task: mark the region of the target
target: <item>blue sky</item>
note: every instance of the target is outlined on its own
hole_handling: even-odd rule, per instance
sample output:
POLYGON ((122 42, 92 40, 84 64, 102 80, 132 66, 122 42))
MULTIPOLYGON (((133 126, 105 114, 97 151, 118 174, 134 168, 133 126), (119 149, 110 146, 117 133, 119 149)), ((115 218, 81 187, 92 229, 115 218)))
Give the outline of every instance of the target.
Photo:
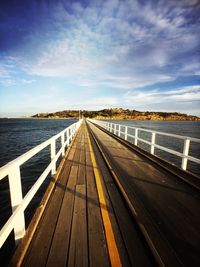
POLYGON ((95 110, 113 107, 120 107, 148 111, 177 111, 200 116, 200 2, 196 0, 156 0, 149 1, 141 0, 74 1, 60 0, 31 0, 7 0, 0 3, 0 116, 30 115, 41 112, 47 112, 68 109, 82 109, 95 110))

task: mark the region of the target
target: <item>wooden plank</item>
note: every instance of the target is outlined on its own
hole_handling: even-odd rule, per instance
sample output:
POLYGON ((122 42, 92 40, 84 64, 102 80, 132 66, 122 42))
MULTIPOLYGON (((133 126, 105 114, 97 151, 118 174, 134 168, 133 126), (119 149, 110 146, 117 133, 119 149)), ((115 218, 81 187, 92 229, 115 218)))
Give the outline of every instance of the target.
POLYGON ((93 170, 91 160, 90 154, 88 145, 87 147, 86 145, 86 170, 87 192, 87 201, 88 223, 88 241, 89 257, 90 267, 103 266, 110 266, 110 262, 108 254, 106 241, 103 224, 100 210, 96 187, 93 170))
POLYGON ((73 266, 88 267, 88 250, 87 229, 87 222, 86 201, 86 186, 84 185, 77 185, 76 188, 75 200, 73 218, 72 226, 72 230, 70 244, 68 263, 68 266, 72 267, 73 266))
POLYGON ((83 131, 82 127, 81 127, 78 138, 77 137, 77 141, 75 153, 73 160, 73 165, 79 166, 77 165, 79 165, 80 155, 80 148, 81 144, 80 140, 82 133, 82 129, 83 131))
MULTIPOLYGON (((69 175, 72 163, 71 161, 67 161, 65 165, 60 178, 59 183, 57 183, 54 191, 50 199, 43 217, 39 226, 35 233, 34 237, 29 248, 26 256, 23 263, 23 266, 44 266, 47 260, 48 255, 53 235, 56 225, 57 220, 61 206, 65 191, 66 185, 69 175)), ((69 154, 70 157, 75 157, 73 150, 69 154)), ((73 146, 77 146, 77 138, 73 145, 73 146)))
MULTIPOLYGON (((98 190, 98 194, 101 204, 101 211, 102 217, 103 217, 105 213, 104 227, 107 232, 106 238, 108 247, 111 264, 117 264, 121 266, 130 266, 130 264, 126 248, 124 244, 123 239, 121 235, 119 227, 117 223, 116 219, 112 206, 107 190, 105 186, 105 182, 103 179, 101 172, 98 165, 92 160, 93 165, 94 171, 96 170, 95 179, 98 190), (115 253, 118 254, 118 258, 117 262, 115 261, 116 257, 113 257, 113 255, 111 247, 115 247, 115 253), (108 216, 108 221, 107 219, 108 216), (110 244, 110 249, 109 247, 110 244)), ((90 138, 93 151, 95 155, 95 158, 99 158, 99 152, 92 138, 90 138)), ((95 159, 93 160, 96 161, 95 159)))
POLYGON ((66 185, 66 181, 70 170, 70 164, 65 166, 66 170, 65 175, 62 176, 62 178, 56 186, 55 190, 50 199, 49 205, 47 207, 43 219, 36 232, 25 260, 23 264, 23 266, 35 267, 36 266, 45 266, 46 261, 51 243, 51 241, 54 231, 62 201, 62 200, 64 193, 64 189, 66 185))
POLYGON ((52 180, 48 186, 42 199, 38 207, 35 212, 33 217, 26 231, 25 237, 22 240, 13 256, 9 265, 10 267, 19 266, 21 265, 33 237, 38 225, 47 205, 52 193, 55 186, 55 183, 60 176, 61 168, 62 170, 65 163, 66 165, 65 159, 64 157, 61 163, 55 176, 55 181, 53 178, 52 180))
POLYGON ((134 221, 133 221, 129 211, 128 211, 122 198, 107 167, 100 153, 97 154, 97 161, 98 165, 101 170, 103 178, 105 182, 105 186, 108 192, 116 218, 125 246, 127 251, 131 266, 136 266, 141 267, 146 266, 153 266, 156 264, 153 261, 152 257, 149 257, 148 251, 144 245, 144 241, 142 238, 141 234, 139 234, 138 227, 134 221))
POLYGON ((26 232, 25 236, 21 242, 18 246, 9 264, 10 267, 15 266, 19 266, 21 265, 32 239, 35 232, 47 205, 47 204, 55 186, 55 184, 60 178, 65 168, 66 160, 73 159, 74 154, 76 145, 75 141, 77 137, 77 134, 74 140, 69 146, 66 151, 66 153, 61 162, 56 173, 52 178, 52 180, 46 190, 44 196, 43 196, 41 201, 27 229, 26 228, 26 232))
POLYGON ((77 180, 78 166, 72 166, 67 186, 65 194, 60 212, 54 235, 53 238, 46 266, 52 266, 52 267, 56 266, 60 267, 62 266, 66 266, 68 253, 69 243, 71 231, 71 225, 74 207, 75 191, 76 182, 77 180))
POLYGON ((85 128, 83 132, 82 131, 82 136, 80 146, 80 156, 79 165, 78 176, 77 185, 80 184, 84 185, 85 183, 85 140, 84 136, 85 128))
POLYGON ((134 221, 131 218, 130 214, 128 213, 123 201, 117 190, 115 185, 112 183, 110 183, 106 185, 106 186, 109 193, 118 223, 127 251, 131 264, 131 266, 136 266, 140 267, 147 266, 151 267, 156 265, 155 261, 153 259, 149 253, 149 252, 144 244, 144 241, 139 231, 138 232, 138 227, 134 221))
POLYGON ((200 249, 198 244, 200 243, 200 234, 199 230, 200 218, 198 211, 200 202, 199 194, 187 184, 178 179, 168 172, 162 170, 154 164, 152 164, 144 157, 136 155, 134 152, 129 150, 111 137, 106 138, 106 134, 101 132, 93 127, 97 137, 100 141, 105 152, 109 159, 112 168, 116 173, 120 181, 134 206, 137 207, 139 223, 145 225, 146 229, 154 242, 154 244, 159 250, 165 263, 171 265, 178 265, 182 263, 188 265, 198 266, 200 263, 200 249))

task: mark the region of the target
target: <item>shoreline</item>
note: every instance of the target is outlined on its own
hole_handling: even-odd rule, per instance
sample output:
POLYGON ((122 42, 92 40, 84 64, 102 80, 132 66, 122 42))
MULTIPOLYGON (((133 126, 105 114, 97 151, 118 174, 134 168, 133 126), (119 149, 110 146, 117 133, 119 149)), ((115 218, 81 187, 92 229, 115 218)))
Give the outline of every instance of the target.
POLYGON ((52 118, 38 117, 27 117, 29 116, 23 117, 24 116, 20 117, 0 117, 0 119, 57 119, 62 120, 60 119, 64 120, 77 119, 79 118, 52 118))
MULTIPOLYGON (((148 122, 152 121, 155 122, 155 121, 159 122, 164 121, 196 121, 200 121, 200 119, 199 118, 195 119, 190 118, 186 119, 180 119, 176 118, 170 119, 161 119, 163 118, 157 119, 149 119, 141 118, 143 119, 135 118, 128 118, 124 119, 118 118, 91 118, 93 119, 107 121, 150 121, 148 122)), ((77 120, 80 119, 75 117, 73 118, 60 118, 54 117, 49 118, 43 117, 0 117, 0 119, 25 119, 42 120, 77 120)))
MULTIPOLYGON (((93 119, 107 121, 200 121, 200 119, 199 117, 187 116, 189 117, 181 116, 175 116, 163 118, 162 116, 157 116, 149 117, 142 116, 126 118, 114 117, 113 118, 109 117, 98 116, 90 119, 93 119)), ((36 119, 43 120, 77 120, 80 118, 78 117, 57 117, 59 116, 51 117, 42 117, 24 116, 18 116, 14 117, 14 116, 12 117, 0 117, 0 119, 29 119, 38 120, 36 119)))

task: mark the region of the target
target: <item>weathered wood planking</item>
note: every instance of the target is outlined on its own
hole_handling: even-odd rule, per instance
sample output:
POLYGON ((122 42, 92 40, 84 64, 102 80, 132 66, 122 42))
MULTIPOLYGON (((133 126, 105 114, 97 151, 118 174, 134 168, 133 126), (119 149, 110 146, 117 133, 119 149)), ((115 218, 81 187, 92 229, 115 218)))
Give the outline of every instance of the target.
MULTIPOLYGON (((102 175, 102 170, 101 170, 98 165, 98 169, 100 176, 101 183, 105 200, 106 200, 106 207, 103 207, 108 210, 109 217, 112 227, 114 234, 115 241, 118 251, 122 266, 130 266, 130 263, 126 248, 121 234, 120 231, 112 205, 107 189, 105 185, 105 182, 102 175)), ((95 156, 96 159, 98 159, 100 155, 99 154, 98 148, 96 146, 92 138, 91 137, 91 142, 95 156)))
POLYGON ((57 266, 61 267, 62 266, 66 266, 68 254, 69 245, 71 232, 71 223, 73 216, 74 208, 75 190, 77 178, 78 168, 78 166, 72 166, 64 197, 62 205, 58 219, 56 227, 52 241, 51 246, 49 253, 47 262, 47 266, 57 266))
POLYGON ((153 163, 144 157, 138 155, 92 125, 91 127, 113 169, 117 175, 131 202, 137 207, 138 215, 138 221, 144 225, 146 224, 146 228, 157 246, 161 248, 162 255, 168 265, 179 266, 183 264, 187 266, 199 266, 200 262, 200 227, 200 216, 199 209, 200 199, 199 192, 180 179, 153 163))
POLYGON ((93 169, 91 159, 88 143, 87 142, 86 149, 86 170, 87 192, 87 202, 88 224, 88 235, 89 257, 90 267, 103 266, 110 266, 110 262, 108 254, 106 241, 105 237, 104 228, 101 215, 96 187, 93 169), (97 255, 98 252, 98 257, 97 255))
POLYGON ((85 180, 85 136, 83 131, 81 138, 80 149, 80 160, 79 164, 78 177, 77 184, 84 185, 86 181, 85 180))
POLYGON ((96 149, 96 154, 97 162, 102 174, 102 176, 105 182, 105 186, 107 189, 118 224, 124 242, 127 250, 129 260, 132 266, 136 266, 141 267, 146 266, 146 267, 156 265, 152 258, 148 255, 148 251, 144 245, 144 241, 139 233, 137 226, 132 219, 130 213, 127 212, 127 208, 124 203, 122 198, 111 175, 101 154, 96 149))
MULTIPOLYGON (((79 156, 78 150, 76 148, 78 148, 78 143, 75 142, 75 148, 70 151, 69 156, 70 160, 66 161, 66 165, 64 166, 64 170, 62 174, 50 199, 47 207, 43 217, 40 224, 37 229, 23 263, 23 266, 45 266, 48 256, 51 245, 51 241, 53 237, 58 217, 65 191, 67 181, 68 181, 69 174, 72 164, 72 158, 76 161, 78 160, 79 156)), ((78 140, 78 135, 77 138, 78 140)))
MULTIPOLYGON (((59 186, 56 186, 56 188, 50 200, 51 205, 48 205, 48 206, 42 220, 42 222, 38 228, 35 234, 29 250, 25 260, 23 264, 23 266, 45 266, 51 244, 51 241, 54 233, 55 227, 59 213, 64 193, 64 189, 66 185, 66 179, 62 178, 59 182, 59 186)), ((68 176, 68 174, 65 175, 68 176)))
POLYGON ((87 228, 87 219, 86 198, 86 186, 84 185, 76 185, 75 202, 74 206, 74 210, 72 224, 71 236, 69 252, 68 261, 68 265, 66 266, 73 267, 79 266, 82 267, 88 267, 88 249, 87 228))

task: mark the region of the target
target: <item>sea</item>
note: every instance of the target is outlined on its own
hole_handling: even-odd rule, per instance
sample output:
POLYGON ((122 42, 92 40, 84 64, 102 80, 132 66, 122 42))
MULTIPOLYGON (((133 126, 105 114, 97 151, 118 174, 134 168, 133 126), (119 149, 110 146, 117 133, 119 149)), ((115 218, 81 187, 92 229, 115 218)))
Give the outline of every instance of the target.
MULTIPOLYGON (((0 167, 14 159, 58 133, 76 121, 71 119, 34 119, 26 118, 8 119, 0 119, 0 167)), ((110 122, 146 129, 186 136, 194 137, 200 139, 200 121, 129 121, 112 121, 110 122)), ((37 179, 41 173, 47 166, 50 160, 50 152, 48 147, 35 156, 21 167, 23 197, 25 195, 37 179)), ((7 178, 0 181, 0 228, 3 226, 11 214, 11 210, 8 180, 7 178)), ((28 224, 51 178, 49 175, 43 185, 40 189, 27 209, 25 213, 26 224, 28 224)), ((156 143, 181 152, 183 148, 183 141, 175 138, 170 138, 161 136, 157 136, 156 143)), ((9 258, 12 252, 13 247, 14 249, 13 234, 12 232, 10 237, 0 251, 0 261, 2 266, 6 265, 9 258)), ((164 159, 179 167, 181 166, 181 159, 168 153, 155 149, 155 154, 164 159)), ((193 143, 192 141, 190 148, 190 155, 200 158, 200 143, 193 143)), ((188 170, 199 175, 200 175, 200 169, 198 164, 188 162, 188 170)), ((144 132, 140 132, 139 137, 150 140, 151 136, 144 132)), ((141 142, 137 142, 139 146, 148 151, 149 151, 149 146, 141 142)), ((59 141, 56 146, 58 151, 60 145, 59 141)), ((134 141, 129 137, 130 142, 134 141)))

